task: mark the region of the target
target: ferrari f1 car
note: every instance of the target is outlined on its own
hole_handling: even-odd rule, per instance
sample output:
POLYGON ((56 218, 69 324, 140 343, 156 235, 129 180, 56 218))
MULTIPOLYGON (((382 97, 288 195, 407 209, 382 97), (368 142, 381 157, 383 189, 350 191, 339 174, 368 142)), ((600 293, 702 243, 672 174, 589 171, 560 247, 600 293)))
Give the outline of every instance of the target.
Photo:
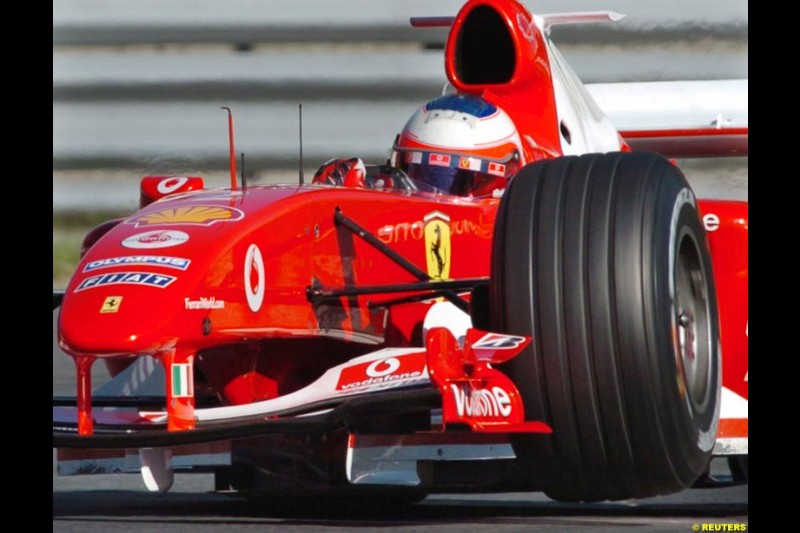
MULTIPOLYGON (((538 490, 563 501, 643 497, 685 489, 703 476, 713 455, 730 455, 746 476, 747 432, 747 203, 697 199, 680 170, 665 157, 747 154, 747 127, 709 126, 618 132, 550 42, 552 24, 614 19, 611 13, 534 15, 515 0, 469 0, 454 18, 412 19, 413 24, 450 26, 444 60, 451 94, 473 96, 505 110, 519 133, 522 166, 505 188, 485 195, 455 195, 418 187, 403 159, 365 168, 361 181, 263 186, 238 186, 232 157, 232 187, 206 190, 200 177, 145 177, 141 184, 141 211, 103 224, 86 236, 82 258, 65 292, 54 292, 60 346, 76 361, 77 395, 53 401, 53 446, 57 448, 60 474, 139 471, 150 490, 168 490, 175 472, 215 471, 219 486, 254 495, 325 491, 339 494, 538 490), (101 358, 114 378, 92 391, 90 367, 101 358)), ((405 161, 472 168, 474 153, 440 154, 411 148, 404 152, 405 161)), ((502 170, 510 161, 489 161, 488 172, 502 170)))

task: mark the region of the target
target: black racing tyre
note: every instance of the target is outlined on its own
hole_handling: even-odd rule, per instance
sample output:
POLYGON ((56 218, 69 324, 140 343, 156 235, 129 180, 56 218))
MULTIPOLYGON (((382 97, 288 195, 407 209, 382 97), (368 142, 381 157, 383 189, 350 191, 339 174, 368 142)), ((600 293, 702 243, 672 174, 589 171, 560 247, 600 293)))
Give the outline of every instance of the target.
POLYGON ((516 435, 512 444, 530 482, 554 499, 573 501, 637 498, 672 492, 691 486, 707 467, 715 441, 719 415, 720 375, 719 328, 710 254, 692 190, 680 170, 657 154, 638 152, 564 157, 528 165, 513 179, 502 200, 495 225, 490 289, 491 325, 495 331, 532 336, 533 342, 522 354, 500 368, 519 386, 528 420, 543 420, 553 427, 553 436, 516 435))

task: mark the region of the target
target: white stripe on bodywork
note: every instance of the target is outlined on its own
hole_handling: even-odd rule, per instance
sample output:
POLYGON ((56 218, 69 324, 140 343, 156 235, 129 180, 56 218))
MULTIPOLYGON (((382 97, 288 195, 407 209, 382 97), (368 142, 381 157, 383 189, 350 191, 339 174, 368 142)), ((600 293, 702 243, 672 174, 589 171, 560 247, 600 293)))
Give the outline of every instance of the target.
POLYGON ((735 438, 723 438, 717 439, 713 451, 713 455, 717 456, 726 455, 744 455, 748 454, 748 438, 733 437, 735 438))
POLYGON ((748 418, 748 400, 726 387, 722 387, 721 396, 720 418, 724 419, 728 418, 733 419, 737 419, 748 418))

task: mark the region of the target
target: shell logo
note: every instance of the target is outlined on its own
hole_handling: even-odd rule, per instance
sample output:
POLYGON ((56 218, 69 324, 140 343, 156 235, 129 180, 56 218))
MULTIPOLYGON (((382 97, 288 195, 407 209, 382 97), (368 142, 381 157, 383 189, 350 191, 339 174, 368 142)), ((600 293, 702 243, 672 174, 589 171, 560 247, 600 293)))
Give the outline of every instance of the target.
POLYGON ((221 206, 185 206, 149 212, 134 217, 125 222, 133 224, 137 227, 143 226, 166 225, 190 225, 209 226, 217 222, 236 221, 243 219, 245 214, 239 209, 221 206))

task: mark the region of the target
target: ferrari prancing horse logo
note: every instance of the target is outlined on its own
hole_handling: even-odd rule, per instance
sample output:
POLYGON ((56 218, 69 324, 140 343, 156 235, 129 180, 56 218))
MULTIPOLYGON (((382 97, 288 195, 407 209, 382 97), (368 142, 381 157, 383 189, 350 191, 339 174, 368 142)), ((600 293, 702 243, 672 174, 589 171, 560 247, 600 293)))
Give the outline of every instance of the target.
POLYGON ((450 272, 451 252, 451 240, 450 217, 442 212, 435 211, 423 216, 426 253, 427 273, 433 280, 444 280, 449 279, 450 272))
POLYGON ((103 303, 99 312, 102 313, 117 313, 121 304, 123 297, 121 296, 110 296, 106 297, 103 303))

